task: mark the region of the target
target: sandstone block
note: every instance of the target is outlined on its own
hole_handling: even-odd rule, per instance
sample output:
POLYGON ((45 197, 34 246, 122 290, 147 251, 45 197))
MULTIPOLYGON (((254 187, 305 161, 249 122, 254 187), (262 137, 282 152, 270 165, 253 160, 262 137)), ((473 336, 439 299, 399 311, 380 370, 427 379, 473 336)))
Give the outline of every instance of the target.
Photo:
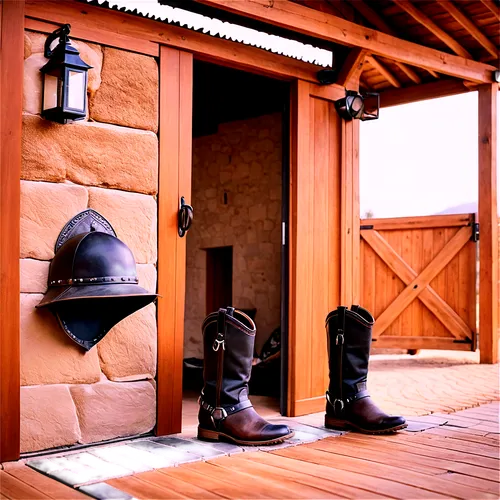
POLYGON ((47 309, 34 309, 42 298, 43 294, 21 294, 21 385, 57 384, 62 383, 94 383, 100 379, 100 371, 97 348, 86 352, 69 338, 60 327, 55 317, 47 309))
POLYGON ((89 188, 89 206, 102 214, 113 226, 119 238, 127 244, 132 251, 137 263, 156 263, 157 249, 157 208, 155 200, 151 196, 108 189, 89 188))
POLYGON ((85 43, 81 41, 76 41, 72 40, 72 45, 79 50, 81 59, 92 67, 88 72, 87 92, 88 92, 90 96, 94 95, 101 85, 101 74, 103 58, 102 50, 100 46, 92 43, 85 43))
POLYGON ((26 293, 45 293, 47 289, 48 274, 50 263, 47 261, 43 261, 31 259, 20 259, 20 278, 21 292, 26 293))
POLYGON ((34 53, 25 59, 24 64, 23 97, 23 110, 33 114, 40 114, 42 106, 42 75, 39 69, 46 64, 47 60, 43 55, 43 53, 34 53))
POLYGON ((22 179, 37 180, 62 181, 66 178, 79 184, 108 187, 153 194, 157 192, 158 172, 158 139, 154 133, 89 122, 83 122, 61 125, 44 120, 37 116, 25 115, 23 119, 23 136, 22 151, 23 161, 21 175, 22 179))
POLYGON ((262 221, 266 219, 267 208, 266 205, 261 203, 250 207, 249 210, 249 217, 250 221, 262 221))
POLYGON ((155 266, 152 264, 137 264, 137 273, 139 280, 139 285, 147 290, 152 293, 156 293, 157 285, 157 272, 155 266))
POLYGON ((25 33, 31 41, 32 53, 43 53, 44 49, 45 41, 47 37, 47 35, 42 33, 36 32, 27 31, 25 33))
POLYGON ((24 59, 27 59, 32 53, 32 44, 31 40, 27 34, 25 32, 24 37, 24 59))
POLYGON ((151 304, 127 317, 115 326, 98 345, 98 351, 101 368, 108 379, 119 382, 135 380, 152 379, 156 375, 157 344, 156 304, 151 304))
POLYGON ((87 207, 88 194, 85 187, 69 184, 21 181, 21 258, 33 258, 43 260, 48 260, 54 257, 54 245, 61 230, 71 217, 83 210, 87 207))
POLYGON ((90 385, 76 385, 69 387, 75 404, 80 425, 82 443, 90 443, 118 437, 140 434, 150 431, 154 427, 156 419, 156 394, 153 385, 147 381, 139 382, 102 382, 90 385))
POLYGON ((76 444, 81 438, 80 430, 75 406, 67 385, 46 385, 44 386, 21 387, 21 452, 31 452, 61 446, 76 444))
POLYGON ((116 124, 128 127, 150 130, 156 132, 158 128, 158 67, 155 58, 112 48, 105 48, 103 64, 101 75, 102 80, 99 89, 90 100, 90 117, 96 121, 116 124))

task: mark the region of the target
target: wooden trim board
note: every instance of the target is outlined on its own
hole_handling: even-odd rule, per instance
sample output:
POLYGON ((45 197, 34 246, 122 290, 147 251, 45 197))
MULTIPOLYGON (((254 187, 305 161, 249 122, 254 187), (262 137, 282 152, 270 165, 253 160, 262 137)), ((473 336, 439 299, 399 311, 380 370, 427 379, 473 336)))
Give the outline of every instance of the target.
POLYGON ((179 238, 177 217, 181 195, 189 204, 191 192, 192 119, 192 83, 193 59, 191 54, 167 47, 160 47, 160 145, 158 211, 158 305, 157 313, 158 323, 157 412, 156 435, 163 435, 180 432, 182 424, 182 375, 185 287, 186 259, 186 238, 179 238))
POLYGON ((317 83, 316 73, 321 67, 298 60, 275 54, 258 48, 227 40, 206 35, 198 32, 161 22, 71 0, 62 1, 52 0, 27 0, 26 4, 27 28, 48 33, 53 31, 55 24, 70 23, 72 27, 72 33, 76 38, 151 55, 158 55, 158 44, 191 52, 199 59, 281 79, 291 80, 299 78, 310 82, 317 83), (46 27, 41 21, 52 25, 46 27))
POLYGON ((0 462, 18 460, 20 452, 20 266, 20 185, 21 161, 22 97, 22 86, 24 70, 24 0, 4 0, 0 3, 1 11, 0 92, 1 99, 0 118, 1 128, 0 175, 0 345, 0 462))

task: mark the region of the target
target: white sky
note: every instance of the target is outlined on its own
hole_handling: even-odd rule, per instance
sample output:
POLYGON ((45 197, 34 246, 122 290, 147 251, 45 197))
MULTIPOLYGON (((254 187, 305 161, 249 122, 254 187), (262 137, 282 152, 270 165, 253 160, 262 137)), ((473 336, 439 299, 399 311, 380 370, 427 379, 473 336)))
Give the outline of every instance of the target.
POLYGON ((477 202, 478 181, 477 138, 477 91, 465 94, 383 109, 378 120, 361 123, 360 166, 360 201, 362 218, 368 209, 373 211, 375 217, 393 217, 435 214, 454 206, 468 203, 477 202))

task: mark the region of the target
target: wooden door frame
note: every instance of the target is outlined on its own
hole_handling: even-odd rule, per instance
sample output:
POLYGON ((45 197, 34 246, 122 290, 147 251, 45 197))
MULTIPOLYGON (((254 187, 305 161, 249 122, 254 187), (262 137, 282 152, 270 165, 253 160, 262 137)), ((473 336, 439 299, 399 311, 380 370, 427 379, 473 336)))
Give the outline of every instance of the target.
POLYGON ((0 26, 1 41, 0 58, 1 134, 0 171, 0 368, 0 462, 16 460, 20 453, 20 263, 20 192, 22 113, 22 87, 24 67, 24 0, 3 0, 0 4, 1 13, 0 26))

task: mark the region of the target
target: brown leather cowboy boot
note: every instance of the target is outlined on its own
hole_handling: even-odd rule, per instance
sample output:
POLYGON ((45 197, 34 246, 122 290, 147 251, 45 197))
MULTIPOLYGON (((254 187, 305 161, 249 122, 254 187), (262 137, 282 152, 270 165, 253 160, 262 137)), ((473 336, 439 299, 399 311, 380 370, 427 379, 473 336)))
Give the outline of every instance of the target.
POLYGON ((389 416, 379 409, 372 401, 366 388, 372 328, 375 320, 368 311, 359 306, 352 306, 350 311, 347 307, 341 306, 327 315, 326 323, 329 359, 330 382, 327 397, 325 424, 327 428, 346 429, 351 428, 363 433, 374 434, 390 433, 407 427, 405 419, 399 416, 389 416))
POLYGON ((229 306, 208 315, 203 324, 204 350, 204 386, 200 399, 198 438, 212 441, 225 440, 244 445, 265 445, 278 443, 293 436, 293 432, 286 425, 272 425, 257 414, 248 398, 248 384, 251 372, 256 326, 249 316, 229 306))

